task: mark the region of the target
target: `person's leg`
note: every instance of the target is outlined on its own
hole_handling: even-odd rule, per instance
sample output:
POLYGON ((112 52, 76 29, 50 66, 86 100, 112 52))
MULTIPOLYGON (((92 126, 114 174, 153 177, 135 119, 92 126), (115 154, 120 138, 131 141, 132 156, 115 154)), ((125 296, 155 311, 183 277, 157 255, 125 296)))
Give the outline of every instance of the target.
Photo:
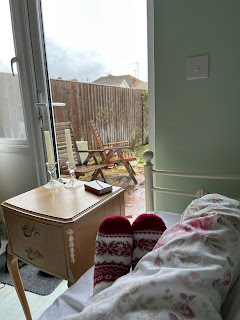
POLYGON ((142 214, 134 221, 132 225, 133 235, 133 242, 132 265, 132 269, 134 269, 139 260, 146 254, 151 251, 159 239, 162 234, 166 229, 165 225, 161 218, 153 214, 142 214))
POLYGON ((94 295, 106 288, 110 286, 116 279, 126 274, 130 271, 133 240, 131 224, 125 217, 121 216, 111 216, 104 219, 100 225, 96 240, 94 264, 94 289, 93 291, 94 295))

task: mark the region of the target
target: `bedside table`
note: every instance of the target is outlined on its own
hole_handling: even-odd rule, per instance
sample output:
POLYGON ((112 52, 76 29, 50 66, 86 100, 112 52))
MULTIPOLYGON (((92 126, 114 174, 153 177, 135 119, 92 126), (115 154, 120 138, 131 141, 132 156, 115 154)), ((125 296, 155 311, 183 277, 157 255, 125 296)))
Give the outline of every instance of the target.
POLYGON ((45 272, 60 278, 66 279, 70 285, 76 282, 84 272, 90 268, 94 263, 95 240, 99 225, 104 218, 111 215, 125 215, 124 200, 124 190, 119 187, 113 187, 112 192, 99 196, 84 190, 84 187, 76 189, 69 189, 61 188, 54 190, 48 190, 40 187, 10 199, 2 203, 2 206, 6 224, 9 244, 7 261, 9 270, 22 306, 25 313, 26 319, 32 319, 24 290, 18 268, 18 258, 27 263, 45 272))

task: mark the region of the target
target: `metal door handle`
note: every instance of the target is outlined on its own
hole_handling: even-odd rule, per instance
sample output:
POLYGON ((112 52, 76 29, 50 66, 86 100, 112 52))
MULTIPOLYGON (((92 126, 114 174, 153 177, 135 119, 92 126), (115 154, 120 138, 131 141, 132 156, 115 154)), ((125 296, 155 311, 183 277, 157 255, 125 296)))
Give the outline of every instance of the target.
POLYGON ((13 76, 15 77, 15 74, 13 68, 13 64, 18 62, 18 58, 16 57, 14 57, 12 58, 10 64, 11 62, 11 68, 13 76))
POLYGON ((30 247, 25 250, 25 251, 27 254, 28 259, 33 261, 34 260, 39 259, 43 259, 43 255, 42 257, 40 253, 38 252, 40 251, 36 251, 35 254, 30 247))
POLYGON ((31 229, 33 230, 28 233, 27 234, 28 229, 28 226, 26 225, 25 224, 22 228, 23 232, 25 237, 37 236, 41 235, 35 230, 37 229, 33 228, 31 229))

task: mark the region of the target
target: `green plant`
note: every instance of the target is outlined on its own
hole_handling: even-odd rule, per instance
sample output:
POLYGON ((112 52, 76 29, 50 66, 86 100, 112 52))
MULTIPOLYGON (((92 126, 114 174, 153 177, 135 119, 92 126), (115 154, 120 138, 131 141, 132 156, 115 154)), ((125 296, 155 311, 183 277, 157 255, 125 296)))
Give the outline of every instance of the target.
MULTIPOLYGON (((149 149, 149 145, 147 144, 143 145, 140 145, 138 146, 133 150, 137 158, 139 158, 139 159, 138 163, 140 164, 144 164, 145 162, 144 157, 143 159, 143 155, 144 151, 149 149)), ((124 152, 129 152, 132 150, 128 149, 124 149, 124 152)))
POLYGON ((139 158, 139 162, 140 164, 144 164, 145 163, 145 159, 143 157, 144 150, 145 151, 149 149, 149 145, 147 144, 139 146, 135 149, 135 153, 138 158, 139 158))
POLYGON ((139 136, 141 132, 141 130, 142 129, 138 128, 133 132, 132 130, 130 133, 130 138, 131 136, 129 143, 129 144, 131 151, 134 151, 137 146, 139 143, 139 136))
POLYGON ((149 142, 148 140, 149 134, 149 129, 148 112, 148 91, 144 91, 141 96, 142 102, 142 110, 143 126, 142 131, 143 129, 142 141, 143 139, 142 143, 145 144, 149 142))

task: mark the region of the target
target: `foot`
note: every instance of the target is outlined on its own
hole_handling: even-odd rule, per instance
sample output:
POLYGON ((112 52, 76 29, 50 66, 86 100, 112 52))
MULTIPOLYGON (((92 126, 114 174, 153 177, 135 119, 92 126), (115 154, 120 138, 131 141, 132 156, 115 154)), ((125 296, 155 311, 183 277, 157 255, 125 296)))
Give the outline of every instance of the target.
POLYGON ((139 260, 146 254, 151 251, 159 239, 162 234, 166 229, 165 223, 163 222, 161 218, 153 214, 142 214, 134 221, 132 225, 133 235, 133 242, 132 265, 132 269, 134 269, 139 260))
POLYGON ((94 295, 98 293, 104 289, 110 286, 115 280, 129 272, 131 267, 131 259, 133 240, 131 225, 129 221, 125 217, 119 216, 111 216, 104 219, 101 224, 97 236, 95 249, 94 268, 94 289, 93 291, 94 295))

